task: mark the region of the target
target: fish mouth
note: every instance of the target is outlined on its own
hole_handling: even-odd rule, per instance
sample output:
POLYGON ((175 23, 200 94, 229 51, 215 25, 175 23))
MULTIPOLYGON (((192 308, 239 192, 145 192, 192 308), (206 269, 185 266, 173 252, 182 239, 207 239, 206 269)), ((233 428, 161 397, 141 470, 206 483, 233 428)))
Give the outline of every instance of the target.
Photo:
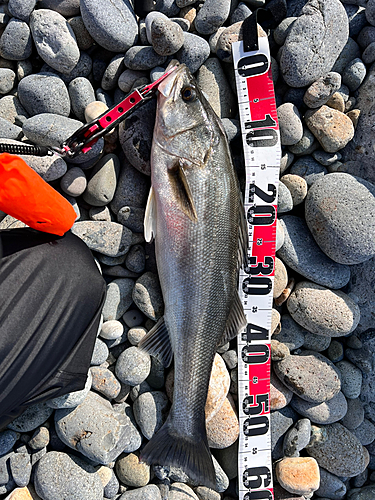
POLYGON ((176 61, 172 61, 167 68, 166 71, 171 67, 176 66, 175 70, 164 80, 158 85, 158 90, 165 98, 169 98, 174 92, 177 86, 181 76, 184 72, 186 74, 186 68, 185 64, 181 64, 176 61))

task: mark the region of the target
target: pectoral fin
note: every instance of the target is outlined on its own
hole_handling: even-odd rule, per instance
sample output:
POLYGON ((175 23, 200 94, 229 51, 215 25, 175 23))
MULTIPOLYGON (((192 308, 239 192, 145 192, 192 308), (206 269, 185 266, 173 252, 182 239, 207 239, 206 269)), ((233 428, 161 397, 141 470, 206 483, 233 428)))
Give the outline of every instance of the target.
POLYGON ((237 292, 235 292, 235 296, 230 313, 228 317, 226 327, 224 332, 218 343, 218 346, 222 346, 237 336, 238 333, 245 328, 247 324, 247 320, 245 316, 242 304, 239 296, 237 292))
POLYGON ((156 357, 166 368, 171 364, 173 353, 168 331, 164 321, 164 317, 162 317, 140 342, 137 346, 152 355, 156 357))
POLYGON ((197 214, 194 202, 188 181, 185 174, 183 167, 178 160, 172 167, 168 169, 168 173, 170 184, 172 188, 174 195, 179 207, 193 222, 197 222, 197 214))
POLYGON ((144 235, 146 242, 150 242, 156 234, 156 203, 154 191, 152 186, 151 186, 148 198, 145 212, 144 223, 144 235))

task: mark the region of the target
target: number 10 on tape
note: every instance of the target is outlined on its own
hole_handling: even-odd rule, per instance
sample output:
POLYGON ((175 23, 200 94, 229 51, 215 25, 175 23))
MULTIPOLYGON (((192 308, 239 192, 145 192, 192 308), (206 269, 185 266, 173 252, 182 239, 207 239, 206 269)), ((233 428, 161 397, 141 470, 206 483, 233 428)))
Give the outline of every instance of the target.
POLYGON ((270 419, 270 373, 271 363, 270 340, 275 262, 276 234, 276 209, 281 151, 267 37, 258 37, 259 51, 244 52, 243 42, 237 42, 232 45, 246 170, 246 182, 244 204, 249 236, 248 263, 245 269, 240 271, 239 284, 239 291, 248 323, 245 331, 239 334, 238 343, 238 393, 240 430, 238 460, 239 484, 239 500, 273 500, 270 419))

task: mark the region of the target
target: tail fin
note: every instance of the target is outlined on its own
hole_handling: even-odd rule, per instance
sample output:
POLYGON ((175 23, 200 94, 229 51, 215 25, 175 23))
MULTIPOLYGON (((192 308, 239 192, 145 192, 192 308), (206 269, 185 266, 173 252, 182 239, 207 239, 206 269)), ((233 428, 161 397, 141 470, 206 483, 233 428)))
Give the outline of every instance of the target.
POLYGON ((150 465, 155 464, 166 466, 174 466, 182 468, 187 475, 193 480, 212 489, 216 489, 216 475, 210 451, 208 445, 205 433, 197 439, 191 438, 185 435, 178 434, 174 428, 169 417, 160 430, 154 435, 141 452, 140 460, 145 462, 150 465))

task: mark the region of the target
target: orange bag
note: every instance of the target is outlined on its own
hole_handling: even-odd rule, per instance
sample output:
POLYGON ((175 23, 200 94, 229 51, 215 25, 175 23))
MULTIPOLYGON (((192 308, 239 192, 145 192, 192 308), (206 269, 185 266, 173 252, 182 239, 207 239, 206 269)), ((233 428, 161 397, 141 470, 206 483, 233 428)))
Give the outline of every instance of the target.
POLYGON ((72 206, 67 200, 48 184, 32 169, 20 157, 6 153, 0 154, 0 210, 16 218, 31 227, 40 231, 54 234, 62 236, 71 228, 74 223, 76 218, 76 214, 72 206))

